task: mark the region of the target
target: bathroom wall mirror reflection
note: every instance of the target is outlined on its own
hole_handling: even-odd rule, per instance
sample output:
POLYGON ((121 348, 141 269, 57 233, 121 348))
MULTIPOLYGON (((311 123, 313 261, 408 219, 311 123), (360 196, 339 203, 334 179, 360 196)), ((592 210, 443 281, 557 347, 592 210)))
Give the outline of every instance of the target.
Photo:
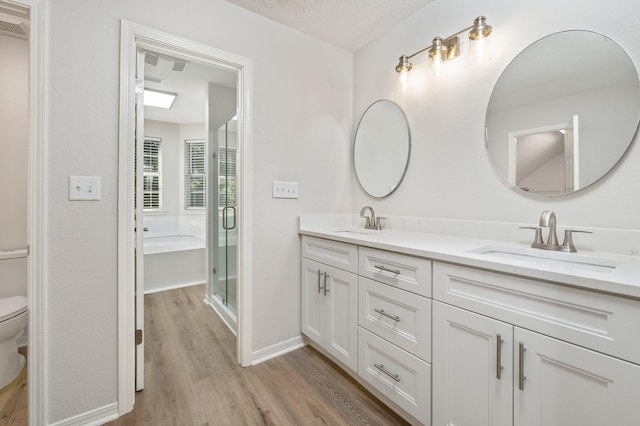
POLYGON ((573 30, 549 35, 526 48, 507 66, 495 85, 488 105, 486 117, 486 145, 489 157, 498 174, 514 187, 532 194, 550 196, 569 194, 595 183, 612 170, 625 154, 635 137, 640 119, 640 83, 637 70, 626 52, 615 42, 604 35, 589 31, 573 30))
POLYGON ((368 107, 359 122, 354 140, 353 151, 354 170, 361 186, 368 195, 375 198, 383 198, 394 192, 403 180, 409 161, 411 145, 409 128, 407 120, 401 108, 393 102, 388 100, 378 100, 368 107))

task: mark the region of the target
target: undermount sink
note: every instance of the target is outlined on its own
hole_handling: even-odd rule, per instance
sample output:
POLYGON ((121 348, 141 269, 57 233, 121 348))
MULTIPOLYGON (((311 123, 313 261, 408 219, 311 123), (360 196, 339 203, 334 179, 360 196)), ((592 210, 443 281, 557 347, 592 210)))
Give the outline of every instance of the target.
POLYGON ((344 229, 334 230, 333 233, 344 234, 366 235, 376 234, 380 232, 381 231, 373 229, 355 228, 346 228, 344 229))
POLYGON ((490 245, 467 251, 470 253, 475 253, 487 256, 496 259, 503 259, 546 269, 562 269, 566 271, 576 270, 607 273, 613 271, 619 264, 618 260, 609 258, 580 254, 521 247, 490 245))

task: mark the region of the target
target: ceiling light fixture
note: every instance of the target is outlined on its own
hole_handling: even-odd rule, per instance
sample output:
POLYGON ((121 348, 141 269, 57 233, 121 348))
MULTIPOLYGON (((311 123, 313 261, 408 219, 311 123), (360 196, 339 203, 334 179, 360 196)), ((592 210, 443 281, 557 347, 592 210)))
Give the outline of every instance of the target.
POLYGON ((418 51, 411 55, 404 55, 400 56, 398 65, 395 68, 396 72, 403 73, 410 71, 413 67, 409 59, 419 54, 428 50, 428 56, 433 60, 434 64, 440 64, 456 58, 460 55, 460 41, 458 35, 466 31, 470 30, 468 37, 474 43, 479 41, 489 36, 492 31, 492 27, 488 25, 484 16, 479 16, 474 21, 472 25, 461 30, 446 38, 436 37, 433 39, 432 44, 418 51))
POLYGON ((145 106, 150 106, 162 108, 167 109, 171 108, 178 94, 167 92, 144 88, 143 102, 145 106))

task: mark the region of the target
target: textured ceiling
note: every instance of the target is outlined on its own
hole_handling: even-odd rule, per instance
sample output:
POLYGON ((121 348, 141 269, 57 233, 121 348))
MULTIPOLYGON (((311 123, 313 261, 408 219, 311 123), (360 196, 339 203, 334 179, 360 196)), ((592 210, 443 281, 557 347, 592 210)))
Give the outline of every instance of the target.
POLYGON ((395 24, 406 18, 434 0, 226 0, 235 4, 334 45, 352 52, 355 51, 387 30, 395 24))

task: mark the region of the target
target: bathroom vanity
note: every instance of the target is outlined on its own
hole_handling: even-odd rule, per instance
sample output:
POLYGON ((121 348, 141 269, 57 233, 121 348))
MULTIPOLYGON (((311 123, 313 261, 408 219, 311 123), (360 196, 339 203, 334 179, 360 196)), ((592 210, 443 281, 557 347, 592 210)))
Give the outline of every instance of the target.
POLYGON ((640 417, 640 257, 597 253, 550 253, 524 245, 470 238, 394 230, 369 231, 355 226, 331 227, 301 224, 302 248, 302 332, 321 350, 411 423, 466 426, 537 425, 637 425, 640 417))

